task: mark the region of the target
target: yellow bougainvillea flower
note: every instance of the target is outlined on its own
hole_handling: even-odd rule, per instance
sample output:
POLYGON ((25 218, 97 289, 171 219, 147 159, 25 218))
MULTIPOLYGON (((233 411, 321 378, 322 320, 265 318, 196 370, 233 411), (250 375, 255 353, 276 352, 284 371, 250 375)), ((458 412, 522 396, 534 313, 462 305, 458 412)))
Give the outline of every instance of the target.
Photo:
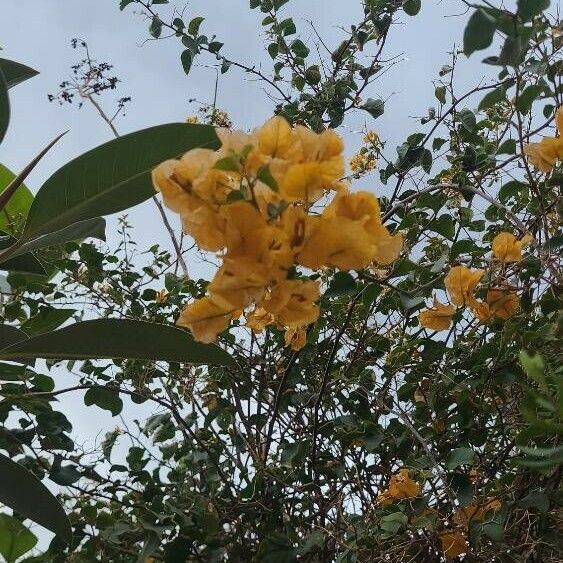
POLYGON ((306 344, 306 331, 302 328, 289 328, 285 333, 284 338, 286 346, 288 346, 294 351, 298 351, 302 349, 306 344))
POLYGON ((420 496, 421 488, 417 482, 410 478, 408 469, 401 469, 397 474, 392 476, 389 484, 389 488, 378 496, 378 502, 381 504, 388 504, 396 500, 399 500, 413 498, 420 496))
POLYGON ((519 307, 519 297, 513 292, 497 289, 490 289, 487 293, 486 303, 477 301, 472 304, 472 310, 476 317, 482 322, 487 322, 499 318, 505 320, 513 316, 519 307))
POLYGON ((522 259, 522 249, 532 241, 531 235, 525 235, 521 240, 517 240, 515 236, 511 233, 505 232, 501 232, 492 240, 492 250, 495 258, 504 263, 517 262, 522 259))
POLYGON ((318 318, 320 311, 317 302, 320 296, 320 285, 318 281, 302 280, 286 280, 275 285, 268 296, 261 302, 260 306, 270 312, 275 316, 278 323, 288 328, 296 328, 305 326, 315 322, 318 318))
POLYGON ((297 257, 299 263, 310 268, 334 267, 344 270, 365 268, 375 260, 384 264, 389 263, 397 257, 402 247, 402 238, 398 235, 392 237, 381 223, 379 205, 376 197, 367 192, 339 194, 324 211, 321 216, 311 220, 311 233, 297 257))
POLYGON ((263 298, 267 287, 271 281, 270 269, 267 265, 256 262, 253 258, 238 257, 234 259, 226 258, 208 287, 208 293, 212 301, 221 308, 228 310, 243 309, 263 298))
POLYGON ((369 192, 362 191, 353 193, 345 192, 339 193, 324 211, 323 215, 327 217, 346 218, 362 223, 369 236, 376 247, 374 255, 372 260, 382 265, 390 264, 398 258, 403 246, 403 238, 401 234, 391 235, 381 222, 379 200, 369 192))
POLYGON ((223 249, 226 244, 226 239, 225 234, 226 226, 225 219, 208 203, 197 196, 190 194, 181 215, 182 225, 183 231, 194 239, 200 249, 210 251, 217 252, 223 249))
POLYGON ((188 191, 183 188, 174 176, 174 171, 177 164, 176 160, 167 160, 152 170, 152 179, 155 189, 162 194, 165 205, 174 212, 179 213, 187 206, 190 199, 190 195, 188 191))
POLYGON ((466 507, 460 507, 454 515, 453 519, 455 523, 467 529, 469 525, 470 521, 483 521, 488 513, 494 513, 501 509, 501 502, 497 499, 493 498, 487 500, 484 504, 478 505, 471 504, 466 507))
POLYGON ((475 299, 473 293, 478 283, 484 275, 484 270, 472 270, 464 266, 454 266, 449 272, 445 278, 444 282, 452 303, 458 306, 475 303, 475 299))
POLYGON ((465 537, 460 531, 456 531, 452 532, 444 532, 440 534, 440 541, 442 550, 445 556, 448 560, 453 559, 467 552, 468 545, 465 537))
POLYGON ((268 326, 274 322, 275 318, 274 316, 263 308, 257 307, 256 309, 246 316, 246 326, 256 333, 260 333, 268 326))
POLYGON ((438 331, 443 330, 447 330, 452 325, 452 318, 456 311, 456 307, 453 305, 449 305, 441 304, 438 300, 434 299, 434 303, 432 308, 420 312, 419 317, 419 321, 422 326, 429 329, 438 331))
POLYGON ((319 269, 325 267, 334 267, 342 270, 363 269, 372 263, 376 250, 376 244, 366 230, 361 222, 343 218, 332 218, 318 217, 315 221, 311 221, 311 232, 296 260, 301 264, 312 269, 319 269))
POLYGON ((559 107, 556 113, 556 126, 559 133, 559 137, 544 137, 540 143, 531 143, 524 146, 524 153, 528 158, 529 162, 536 168, 545 173, 551 172, 557 160, 563 160, 563 107, 559 107))
POLYGON ((302 158, 302 149, 300 143, 297 142, 292 129, 288 122, 282 116, 276 116, 265 123, 258 132, 258 146, 261 153, 270 157, 299 162, 302 158))
POLYGON ((189 328, 193 336, 197 341, 205 343, 211 343, 215 341, 218 334, 224 331, 228 326, 233 314, 232 310, 229 312, 218 306, 208 297, 204 297, 188 305, 182 310, 177 322, 178 325, 189 328))

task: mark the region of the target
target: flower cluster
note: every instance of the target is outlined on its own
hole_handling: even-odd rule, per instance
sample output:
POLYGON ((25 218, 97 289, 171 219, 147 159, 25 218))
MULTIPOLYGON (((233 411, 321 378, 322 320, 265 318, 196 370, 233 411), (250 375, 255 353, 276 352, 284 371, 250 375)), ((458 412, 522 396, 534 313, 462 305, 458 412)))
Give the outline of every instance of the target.
POLYGON ((378 135, 375 131, 370 130, 364 135, 363 140, 364 146, 350 159, 349 164, 351 170, 355 177, 359 177, 375 169, 378 163, 378 158, 382 145, 378 135))
POLYGON ((544 137, 540 143, 530 143, 524 147, 524 152, 533 166, 545 173, 550 173, 557 161, 563 161, 563 107, 559 107, 556 113, 556 126, 559 133, 559 137, 544 137))
MULTIPOLYGON (((479 321, 486 323, 498 319, 505 320, 513 316, 519 306, 519 296, 514 292, 501 287, 488 289, 485 301, 478 300, 474 295, 478 284, 486 271, 479 269, 473 270, 461 265, 452 267, 444 281, 451 302, 448 306, 435 299, 432 307, 423 311, 419 315, 420 324, 424 327, 434 330, 446 330, 451 326, 452 318, 458 307, 468 307, 479 321)), ((522 249, 531 242, 532 238, 529 234, 518 240, 512 233, 502 232, 497 235, 492 242, 492 249, 494 258, 501 263, 519 262, 522 258, 522 249)))
POLYGON ((319 134, 301 126, 293 128, 281 117, 274 117, 258 130, 248 133, 219 129, 218 134, 222 143, 220 150, 195 149, 188 152, 179 160, 166 161, 153 170, 153 182, 168 207, 180 215, 184 232, 192 236, 200 249, 218 253, 222 264, 208 287, 206 296, 186 306, 181 313, 178 323, 189 328, 198 341, 211 342, 234 320, 245 314, 247 326, 258 333, 270 324, 286 328, 286 343, 296 350, 305 344, 305 327, 318 319, 319 311, 320 283, 298 271, 299 266, 314 270, 329 268, 348 270, 365 268, 375 262, 385 265, 395 260, 402 249, 402 236, 390 234, 381 221, 378 199, 369 192, 351 193, 341 179, 344 175, 343 142, 333 130, 327 130, 319 134), (337 192, 332 201, 321 210, 315 203, 328 192, 337 192))

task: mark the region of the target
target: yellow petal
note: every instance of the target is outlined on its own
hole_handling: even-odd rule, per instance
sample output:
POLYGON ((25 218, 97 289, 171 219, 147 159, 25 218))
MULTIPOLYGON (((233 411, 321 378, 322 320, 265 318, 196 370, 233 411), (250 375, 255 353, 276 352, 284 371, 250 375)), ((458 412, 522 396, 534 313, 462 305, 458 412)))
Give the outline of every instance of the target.
POLYGON ((456 311, 456 307, 452 305, 445 305, 435 300, 432 308, 422 311, 419 315, 420 324, 424 327, 434 330, 446 330, 451 327, 452 318, 456 311))
POLYGON ((234 259, 226 258, 221 267, 217 272, 208 287, 208 292, 211 300, 220 307, 228 310, 243 309, 261 300, 264 295, 267 286, 271 281, 270 269, 265 265, 257 262, 252 258, 238 257, 234 259))
POLYGON ((495 258, 504 263, 517 262, 522 259, 522 248, 528 244, 532 239, 531 235, 527 235, 518 241, 512 233, 505 232, 501 232, 492 240, 492 250, 495 258))
POLYGON ((181 211, 181 215, 183 231, 193 237, 200 249, 216 252, 224 248, 226 244, 226 226, 225 219, 220 215, 216 209, 196 195, 190 194, 189 199, 185 199, 185 204, 181 211))
POLYGON ((368 233, 361 222, 339 217, 329 218, 320 217, 311 222, 311 232, 296 260, 301 264, 312 269, 318 269, 324 267, 334 267, 342 270, 363 269, 372 263, 377 252, 377 247, 373 239, 368 233))
POLYGON ((273 323, 275 319, 273 315, 261 307, 257 307, 255 310, 246 317, 246 326, 256 333, 259 333, 263 331, 265 327, 273 323))
POLYGON ((325 188, 327 189, 331 187, 323 182, 322 164, 315 162, 307 162, 293 165, 289 168, 281 180, 279 188, 282 198, 290 202, 302 201, 305 202, 314 202, 322 196, 325 188))
POLYGON ((302 154, 300 141, 294 135, 290 125, 282 116, 276 116, 265 123, 258 133, 258 143, 259 149, 263 154, 273 158, 278 158, 290 160, 299 161, 302 154))
POLYGON ((173 175, 178 162, 174 160, 167 160, 156 167, 152 172, 152 179, 155 190, 161 192, 165 205, 173 211, 178 213, 182 211, 185 207, 189 205, 190 195, 186 189, 179 183, 178 179, 173 175))
POLYGON ((519 297, 514 292, 492 289, 487 292, 487 303, 489 306, 492 316, 500 318, 505 320, 513 316, 519 308, 519 297))
POLYGON ((531 143, 524 146, 524 153, 528 158, 529 162, 536 168, 545 173, 551 172, 558 158, 562 158, 562 143, 561 138, 546 137, 539 143, 531 143))
POLYGON ((315 322, 318 318, 320 313, 320 309, 317 303, 320 296, 320 285, 318 281, 302 280, 287 280, 276 284, 270 293, 260 304, 263 308, 275 315, 277 321, 282 325, 289 328, 296 328, 305 326, 315 322))
POLYGON ((440 536, 441 547, 447 559, 453 559, 462 554, 467 552, 468 545, 464 535, 460 532, 443 532, 440 536))
POLYGON ((465 305, 471 302, 473 298, 473 293, 477 284, 484 275, 484 270, 471 270, 464 266, 454 266, 449 272, 445 278, 444 282, 452 303, 459 306, 465 305))
POLYGON ((302 328, 289 328, 285 333, 284 338, 286 346, 290 346, 293 351, 298 351, 302 349, 306 344, 306 331, 302 328))
POLYGON ((178 326, 183 326, 189 328, 195 340, 205 343, 211 343, 215 341, 218 334, 222 332, 228 327, 232 313, 219 307, 208 297, 204 297, 184 307, 177 322, 178 326))

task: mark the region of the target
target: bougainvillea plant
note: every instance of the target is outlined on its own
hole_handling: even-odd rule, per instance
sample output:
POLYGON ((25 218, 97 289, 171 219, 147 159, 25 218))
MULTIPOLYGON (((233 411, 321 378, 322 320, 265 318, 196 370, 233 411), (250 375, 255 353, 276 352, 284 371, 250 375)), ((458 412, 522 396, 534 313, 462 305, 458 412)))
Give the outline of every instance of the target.
MULTIPOLYGON (((321 36, 312 21, 300 30, 291 15, 291 0, 250 0, 250 9, 260 11, 272 69, 232 58, 210 22, 164 0, 121 0, 120 8, 148 20, 151 38, 181 43, 180 61, 186 74, 199 64, 216 65, 218 74, 241 71, 262 82, 272 104, 272 118, 265 123, 237 124, 213 101, 184 122, 155 127, 120 137, 115 122, 127 98, 119 98, 117 112, 105 113, 103 96, 120 85, 109 64, 93 61, 89 51, 54 100, 79 99, 104 119, 116 138, 62 167, 32 196, 22 182, 39 157, 19 176, 0 168, 2 240, 0 266, 8 272, 2 290, 0 345, 0 502, 10 509, 0 515, 0 555, 7 561, 144 562, 241 561, 276 562, 557 562, 563 557, 560 542, 563 385, 561 366, 561 187, 563 182, 562 31, 557 9, 546 0, 518 0, 511 9, 491 2, 458 4, 468 10, 462 50, 452 52, 431 86, 436 103, 394 149, 376 127, 386 103, 370 96, 374 82, 385 91, 385 70, 397 62, 386 53, 386 40, 421 9, 421 0, 366 0, 359 3, 362 19, 329 39, 321 36), (56 397, 72 393, 120 418, 93 448, 82 448, 72 433, 73 412, 61 412, 56 397), (163 225, 171 247, 137 248, 133 226, 124 217, 106 245, 102 215, 123 211, 150 198, 156 199, 155 226, 163 225), (458 60, 484 52, 488 79, 463 92, 458 89, 458 60), (343 125, 359 114, 366 118, 359 151, 351 151, 343 125), (55 539, 31 557, 37 539, 30 521, 52 530, 55 539), (212 264, 209 279, 194 279, 191 264, 201 257, 212 264), (137 421, 134 404, 152 405, 151 417, 137 421), (173 213, 180 217, 181 233, 174 229, 173 213), (50 481, 59 500, 40 481, 50 481)), ((0 139, 9 123, 8 89, 36 72, 18 63, 0 58, 0 139)))

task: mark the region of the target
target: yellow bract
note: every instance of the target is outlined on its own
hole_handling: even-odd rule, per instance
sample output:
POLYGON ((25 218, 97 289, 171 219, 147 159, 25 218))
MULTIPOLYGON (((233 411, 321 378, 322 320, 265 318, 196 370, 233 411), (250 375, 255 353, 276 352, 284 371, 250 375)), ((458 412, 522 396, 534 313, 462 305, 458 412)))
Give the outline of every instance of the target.
POLYGON ((492 240, 492 250, 495 258, 502 262, 519 262, 522 258, 522 249, 530 243, 533 238, 529 235, 524 236, 521 240, 517 240, 515 236, 511 233, 505 232, 501 232, 492 240))
POLYGON ((452 305, 444 305, 435 299, 432 308, 422 311, 419 315, 419 319, 420 323, 423 327, 438 331, 442 330, 446 330, 451 326, 452 318, 456 311, 456 307, 452 305))
POLYGON ((417 482, 410 478, 408 469, 401 469, 397 474, 392 476, 390 480, 389 488, 378 496, 378 502, 381 504, 388 504, 396 500, 400 500, 404 499, 413 498, 420 496, 421 488, 417 482))
POLYGON ((297 351, 301 350, 306 344, 306 331, 302 328, 289 328, 285 333, 284 337, 286 345, 290 347, 292 350, 297 351))
POLYGON ((563 160, 563 107, 559 107, 556 113, 556 126, 559 133, 559 137, 544 137, 540 143, 531 143, 524 146, 524 152, 531 164, 535 167, 543 172, 548 173, 552 170, 558 160, 563 160))
POLYGON ((402 248, 402 235, 391 236, 381 222, 379 205, 376 197, 367 192, 348 193, 344 192, 337 195, 320 216, 311 220, 311 232, 297 258, 299 263, 313 269, 325 267, 334 267, 345 270, 365 268, 375 261, 381 264, 389 264, 397 258, 402 248))
POLYGON ((472 310, 477 318, 482 322, 488 322, 498 318, 505 320, 513 316, 518 309, 519 305, 519 298, 515 293, 498 289, 490 289, 487 293, 486 303, 477 301, 472 304, 472 310))
POLYGON ((341 138, 331 129, 318 134, 302 126, 292 127, 283 117, 277 116, 252 133, 216 130, 222 145, 219 150, 197 149, 189 151, 178 160, 168 160, 153 170, 153 182, 168 207, 180 215, 184 232, 191 235, 201 250, 219 252, 222 263, 208 287, 207 296, 185 307, 178 322, 190 328, 197 341, 210 342, 235 318, 246 312, 247 327, 258 333, 271 324, 286 328, 286 343, 296 351, 304 346, 306 326, 316 321, 319 315, 320 282, 300 278, 296 268, 300 265, 316 270, 329 267, 345 270, 364 268, 375 262, 386 265, 397 258, 402 248, 402 235, 391 235, 381 222, 379 205, 375 196, 366 192, 350 194, 341 182, 344 173, 343 144, 341 138), (339 193, 320 215, 311 214, 311 205, 332 189, 339 193))
POLYGON ((461 532, 456 531, 452 532, 444 532, 440 534, 440 541, 442 550, 447 559, 453 559, 462 554, 467 552, 468 545, 465 537, 461 532))
POLYGON ((218 306, 207 296, 188 305, 183 309, 177 322, 178 325, 189 328, 196 340, 205 343, 209 343, 214 342, 218 334, 226 329, 231 319, 232 311, 228 312, 218 306))
POLYGON ((455 523, 467 529, 471 521, 482 521, 486 517, 488 513, 496 513, 501 507, 501 502, 497 499, 488 499, 485 503, 478 505, 471 504, 466 507, 460 507, 454 515, 453 519, 455 523))
POLYGON ((478 283, 485 273, 483 270, 471 270, 464 266, 454 266, 449 272, 445 278, 444 282, 451 300, 455 305, 462 306, 469 304, 474 303, 475 299, 473 293, 478 283))

